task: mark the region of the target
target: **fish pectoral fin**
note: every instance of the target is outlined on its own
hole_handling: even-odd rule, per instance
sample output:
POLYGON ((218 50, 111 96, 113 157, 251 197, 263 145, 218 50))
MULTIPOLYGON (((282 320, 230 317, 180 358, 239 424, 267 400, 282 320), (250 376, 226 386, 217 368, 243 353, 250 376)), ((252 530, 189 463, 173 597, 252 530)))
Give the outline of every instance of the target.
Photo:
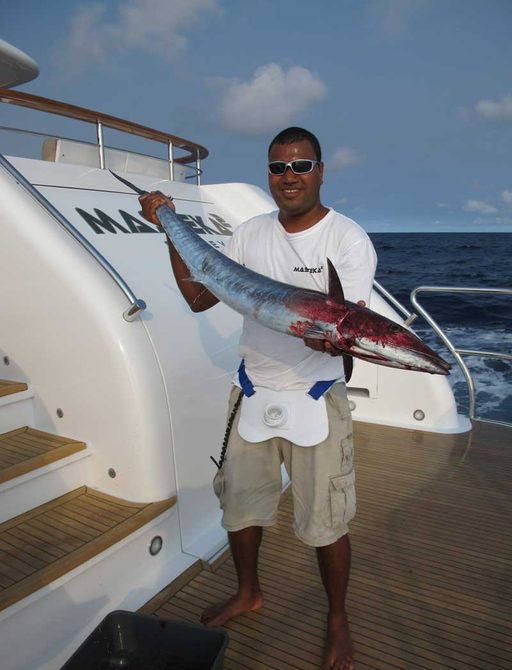
POLYGON ((303 334, 304 338, 313 339, 317 339, 322 340, 326 339, 326 336, 324 331, 318 328, 312 327, 308 327, 310 328, 305 329, 303 334))

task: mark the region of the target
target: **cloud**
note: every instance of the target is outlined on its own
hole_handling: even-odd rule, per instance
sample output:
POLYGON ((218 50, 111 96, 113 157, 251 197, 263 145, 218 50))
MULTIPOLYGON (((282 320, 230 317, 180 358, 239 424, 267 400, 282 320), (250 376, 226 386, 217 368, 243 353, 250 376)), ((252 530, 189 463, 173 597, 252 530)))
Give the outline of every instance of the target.
POLYGON ((482 201, 474 200, 468 200, 464 206, 463 205, 463 210, 467 212, 489 215, 498 213, 498 209, 491 205, 482 201))
POLYGON ((415 15, 424 10, 429 4, 427 0, 373 0, 368 7, 370 12, 376 15, 379 25, 380 30, 384 36, 391 39, 395 39, 401 36, 407 30, 407 25, 415 15))
POLYGON ((349 147, 339 147, 334 153, 330 160, 326 163, 326 167, 330 170, 341 170, 351 166, 360 162, 360 158, 357 152, 353 149, 349 147))
POLYGON ((487 218, 476 218, 471 221, 472 224, 480 226, 492 226, 492 230, 496 231, 496 226, 500 226, 500 231, 502 226, 504 227, 503 232, 508 232, 510 231, 504 228, 512 225, 512 218, 498 216, 491 219, 487 218))
POLYGON ((306 68, 295 66, 285 71, 276 63, 260 66, 249 81, 227 80, 216 80, 224 89, 219 109, 220 122, 226 129, 247 134, 257 135, 292 124, 312 104, 322 99, 326 94, 326 87, 321 80, 306 68))
POLYGON ((490 100, 481 100, 476 103, 474 107, 474 112, 481 118, 492 121, 512 121, 512 95, 508 94, 498 101, 490 100))
POLYGON ((451 204, 444 202, 438 202, 437 205, 438 208, 443 211, 443 214, 447 213, 454 214, 454 213, 459 210, 451 204))
POLYGON ((512 191, 508 190, 504 190, 501 194, 502 199, 507 205, 512 206, 512 191))
POLYGON ((58 54, 59 60, 65 63, 67 69, 71 69, 75 72, 83 70, 92 65, 104 62, 110 54, 117 52, 141 51, 155 54, 168 62, 186 50, 188 41, 183 31, 210 13, 218 11, 218 0, 125 0, 118 4, 115 16, 108 20, 107 15, 110 6, 105 3, 95 3, 79 7, 73 16, 67 32, 68 38, 58 54))

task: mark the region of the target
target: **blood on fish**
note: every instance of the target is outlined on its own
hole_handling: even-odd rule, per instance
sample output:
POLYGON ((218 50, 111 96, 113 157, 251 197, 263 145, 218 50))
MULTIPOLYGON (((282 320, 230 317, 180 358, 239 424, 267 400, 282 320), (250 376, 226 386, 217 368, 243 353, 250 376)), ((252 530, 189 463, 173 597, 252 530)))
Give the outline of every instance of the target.
POLYGON ((314 327, 314 322, 310 321, 296 321, 298 322, 291 323, 289 327, 291 333, 298 337, 302 338, 307 337, 307 331, 314 327))

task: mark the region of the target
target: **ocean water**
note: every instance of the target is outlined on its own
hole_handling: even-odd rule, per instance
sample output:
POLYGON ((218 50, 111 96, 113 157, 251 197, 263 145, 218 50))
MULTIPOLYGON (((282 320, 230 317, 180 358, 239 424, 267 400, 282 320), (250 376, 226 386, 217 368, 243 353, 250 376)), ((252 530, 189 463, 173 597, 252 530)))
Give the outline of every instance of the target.
MULTIPOLYGON (((410 291, 419 286, 443 286, 473 288, 512 288, 512 233, 370 233, 378 255, 377 281, 409 310, 414 311, 410 301, 410 291)), ((512 355, 512 296, 497 296, 421 294, 419 298, 421 304, 444 331, 455 347, 480 351, 493 351, 512 355)), ((470 356, 464 359, 473 377, 476 393, 476 417, 512 423, 512 362, 470 356)), ((460 369, 442 342, 420 316, 413 324, 415 332, 454 366, 449 378, 461 413, 467 413, 468 401, 467 385, 460 369)))

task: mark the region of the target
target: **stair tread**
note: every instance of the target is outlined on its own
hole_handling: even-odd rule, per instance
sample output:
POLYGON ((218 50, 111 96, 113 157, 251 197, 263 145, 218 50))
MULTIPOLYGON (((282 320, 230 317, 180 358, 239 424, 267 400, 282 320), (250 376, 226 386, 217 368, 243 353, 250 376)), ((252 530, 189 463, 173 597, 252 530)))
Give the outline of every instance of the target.
POLYGON ((0 379, 0 397, 5 396, 19 392, 25 391, 29 388, 26 383, 0 379))
POLYGON ((23 427, 0 435, 0 483, 2 483, 82 450, 86 449, 86 443, 27 427, 23 427))
POLYGON ((8 607, 65 574, 135 531, 175 504, 176 498, 150 503, 136 503, 113 497, 84 486, 0 524, 0 611, 8 607))

